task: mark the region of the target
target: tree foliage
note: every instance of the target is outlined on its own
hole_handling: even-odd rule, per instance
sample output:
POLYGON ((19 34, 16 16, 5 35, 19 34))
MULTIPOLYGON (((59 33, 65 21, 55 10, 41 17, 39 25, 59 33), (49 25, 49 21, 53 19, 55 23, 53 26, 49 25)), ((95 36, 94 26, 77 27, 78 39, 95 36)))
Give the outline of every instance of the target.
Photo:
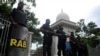
POLYGON ((39 26, 40 21, 39 23, 38 18, 35 18, 35 14, 26 10, 25 13, 26 11, 27 19, 27 26, 29 30, 29 31, 33 32, 32 38, 32 42, 37 42, 41 44, 42 43, 42 39, 40 34, 40 30, 36 28, 37 26, 38 24, 39 26))
MULTIPOLYGON (((82 32, 86 33, 86 36, 88 36, 92 34, 93 34, 93 30, 94 32, 97 28, 97 25, 93 22, 92 21, 87 24, 87 26, 84 22, 86 21, 83 19, 82 19, 78 22, 79 28, 75 31, 78 32, 82 32)), ((94 34, 95 34, 96 33, 94 33, 94 34)))
MULTIPOLYGON (((35 0, 0 0, 0 13, 6 13, 6 14, 10 12, 11 12, 11 10, 14 4, 18 1, 23 1, 24 2, 25 1, 33 3, 32 4, 32 6, 36 6, 35 0)), ((27 5, 27 4, 26 3, 26 5, 27 5)))
MULTIPOLYGON (((100 34, 100 28, 97 28, 97 25, 93 22, 92 21, 87 24, 87 26, 84 22, 84 19, 81 19, 78 23, 79 27, 76 32, 79 33, 80 32, 84 32, 85 34, 86 35, 82 38, 80 39, 85 40, 83 41, 92 47, 96 47, 97 44, 98 46, 99 41, 97 40, 97 36, 99 36, 100 34), (82 20, 83 20, 83 21, 82 22, 82 20), (87 37, 87 38, 86 39, 86 37, 87 37)), ((81 35, 81 37, 82 37, 82 36, 81 35)))
POLYGON ((31 2, 33 6, 36 6, 35 0, 0 0, 0 4, 4 4, 5 3, 11 5, 9 6, 13 6, 17 1, 24 1, 31 2))

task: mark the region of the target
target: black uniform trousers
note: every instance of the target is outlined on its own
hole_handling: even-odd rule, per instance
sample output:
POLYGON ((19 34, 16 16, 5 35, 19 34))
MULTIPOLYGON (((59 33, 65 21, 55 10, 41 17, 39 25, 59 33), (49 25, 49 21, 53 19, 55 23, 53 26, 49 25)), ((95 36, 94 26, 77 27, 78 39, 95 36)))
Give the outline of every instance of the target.
POLYGON ((86 45, 84 44, 80 46, 82 47, 80 48, 78 48, 78 56, 88 56, 88 50, 86 45))
POLYGON ((58 42, 58 56, 61 56, 61 50, 63 54, 63 56, 67 56, 66 55, 65 52, 66 54, 65 47, 66 49, 65 44, 66 40, 65 39, 63 40, 64 39, 59 39, 58 42))
POLYGON ((45 35, 43 38, 43 56, 51 56, 51 50, 52 40, 52 36, 45 35))
POLYGON ((71 56, 77 56, 77 44, 75 44, 71 43, 71 52, 72 52, 71 56))

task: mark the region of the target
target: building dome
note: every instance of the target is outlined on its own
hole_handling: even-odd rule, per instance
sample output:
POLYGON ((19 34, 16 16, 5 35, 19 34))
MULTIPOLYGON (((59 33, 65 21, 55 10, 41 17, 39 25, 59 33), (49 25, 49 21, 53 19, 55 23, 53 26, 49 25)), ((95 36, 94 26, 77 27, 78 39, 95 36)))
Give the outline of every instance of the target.
POLYGON ((60 14, 58 14, 57 18, 56 16, 56 21, 61 20, 59 19, 69 20, 69 16, 65 13, 64 14, 63 9, 60 14))

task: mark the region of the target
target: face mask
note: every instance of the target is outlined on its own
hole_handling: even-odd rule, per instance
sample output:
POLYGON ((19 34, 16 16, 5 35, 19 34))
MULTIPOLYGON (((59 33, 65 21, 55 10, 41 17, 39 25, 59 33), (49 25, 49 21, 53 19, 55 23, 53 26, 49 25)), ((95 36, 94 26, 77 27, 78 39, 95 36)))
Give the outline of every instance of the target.
POLYGON ((46 21, 46 24, 50 24, 50 21, 46 21))

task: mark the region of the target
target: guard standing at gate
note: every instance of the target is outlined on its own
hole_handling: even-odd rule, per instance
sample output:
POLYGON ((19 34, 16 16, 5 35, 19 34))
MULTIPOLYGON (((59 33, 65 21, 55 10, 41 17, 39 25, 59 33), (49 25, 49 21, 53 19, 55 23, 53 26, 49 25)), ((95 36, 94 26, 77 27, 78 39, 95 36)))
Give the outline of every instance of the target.
POLYGON ((78 50, 78 56, 89 56, 88 53, 87 45, 83 42, 85 41, 80 40, 80 36, 78 35, 77 39, 79 43, 78 50))
POLYGON ((12 23, 15 27, 18 27, 18 25, 25 26, 26 28, 26 15, 23 10, 23 8, 25 4, 23 2, 19 2, 18 5, 18 7, 13 9, 10 15, 11 17, 11 19, 10 19, 12 23))
POLYGON ((58 56, 61 56, 61 50, 63 52, 63 56, 66 56, 65 52, 66 54, 65 47, 66 49, 65 45, 66 41, 66 36, 64 30, 63 32, 63 27, 61 25, 56 32, 58 35, 59 33, 58 38, 58 47, 57 45, 58 49, 58 56))
MULTIPOLYGON (((23 8, 25 4, 21 1, 18 3, 18 7, 13 9, 10 14, 10 19, 11 23, 12 23, 10 27, 9 33, 8 36, 9 34, 8 39, 8 44, 10 41, 10 39, 12 34, 11 34, 13 30, 12 29, 20 28, 18 27, 21 26, 26 27, 26 15, 23 10, 23 8)), ((7 47, 6 51, 7 49, 6 53, 7 52, 6 56, 8 56, 8 52, 10 51, 9 48, 9 43, 8 45, 7 43, 7 47)))
POLYGON ((71 32, 70 38, 71 40, 70 44, 71 42, 71 49, 72 53, 71 56, 77 56, 77 40, 75 39, 74 32, 71 32))
POLYGON ((10 20, 12 24, 11 24, 10 28, 9 32, 10 30, 9 35, 9 39, 11 37, 11 33, 13 30, 12 31, 13 27, 15 29, 19 27, 17 26, 21 26, 26 27, 26 15, 23 10, 23 8, 25 4, 21 1, 18 3, 18 7, 13 9, 10 14, 10 20))
POLYGON ((45 24, 43 24, 43 25, 40 29, 44 35, 43 38, 43 56, 51 56, 51 50, 52 40, 53 30, 51 29, 49 23, 50 25, 50 20, 48 19, 47 18, 45 24))

